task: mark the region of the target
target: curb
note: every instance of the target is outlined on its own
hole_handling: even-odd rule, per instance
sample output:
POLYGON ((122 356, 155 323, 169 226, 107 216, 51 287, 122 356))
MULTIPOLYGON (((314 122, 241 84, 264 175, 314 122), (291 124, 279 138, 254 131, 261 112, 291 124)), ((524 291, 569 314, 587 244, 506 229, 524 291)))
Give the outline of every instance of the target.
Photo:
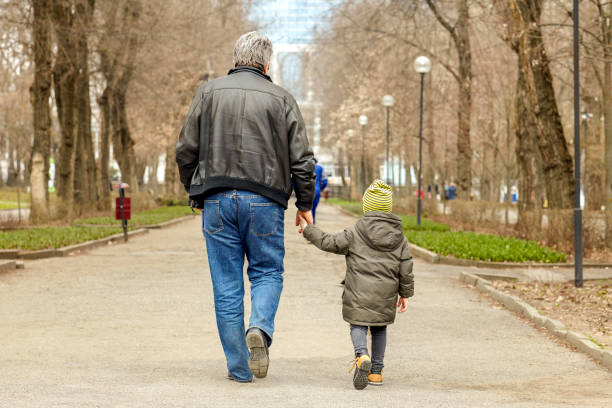
POLYGON ((489 281, 470 273, 460 272, 459 280, 473 286, 477 287, 480 291, 488 293, 496 300, 510 310, 530 320, 538 327, 543 327, 560 339, 573 346, 579 351, 588 355, 612 372, 612 352, 599 347, 585 335, 568 330, 566 326, 560 321, 543 316, 533 307, 518 297, 504 293, 494 288, 489 281))
POLYGON ((15 249, 8 249, 4 250, 0 250, 0 259, 14 259, 18 257, 18 254, 19 250, 15 249))
POLYGON ((0 262, 0 273, 13 271, 14 270, 18 268, 17 262, 13 260, 9 261, 6 261, 0 262))
POLYGON ((440 263, 440 256, 436 253, 426 249, 418 246, 409 242, 409 247, 411 254, 425 260, 427 262, 435 264, 440 263))

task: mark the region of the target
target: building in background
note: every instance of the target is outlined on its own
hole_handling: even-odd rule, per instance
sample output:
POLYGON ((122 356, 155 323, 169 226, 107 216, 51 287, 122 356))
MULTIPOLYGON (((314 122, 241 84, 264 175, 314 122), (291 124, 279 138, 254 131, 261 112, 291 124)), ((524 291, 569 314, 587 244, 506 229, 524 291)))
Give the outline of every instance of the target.
POLYGON ((270 65, 270 74, 274 82, 288 90, 296 99, 299 105, 306 123, 308 135, 316 157, 319 162, 328 174, 333 173, 335 166, 332 155, 321 149, 321 126, 320 111, 321 105, 316 97, 317 93, 312 82, 305 79, 304 66, 304 61, 313 50, 315 30, 326 24, 325 16, 329 15, 330 9, 338 0, 267 0, 256 2, 251 8, 251 20, 257 24, 260 31, 267 35, 273 43, 274 51, 270 65))

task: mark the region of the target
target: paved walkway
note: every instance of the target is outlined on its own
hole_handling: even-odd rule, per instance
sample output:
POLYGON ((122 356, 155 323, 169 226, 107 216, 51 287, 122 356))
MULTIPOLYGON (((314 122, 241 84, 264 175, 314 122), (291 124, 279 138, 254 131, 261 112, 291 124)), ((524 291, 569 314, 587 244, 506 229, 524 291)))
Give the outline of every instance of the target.
MULTIPOLYGON (((476 291, 463 286, 456 278, 460 268, 416 262, 416 294, 407 313, 390 327, 384 387, 354 391, 348 371, 352 353, 347 324, 341 319, 339 282, 343 274, 344 258, 319 252, 314 246, 305 244, 290 223, 294 218, 293 208, 287 214, 285 290, 282 297, 268 378, 249 384, 238 384, 225 379, 226 368, 214 322, 212 294, 199 223, 196 219, 133 239, 129 244, 105 247, 83 255, 28 262, 25 269, 0 275, 0 407, 243 407, 335 406, 404 407, 609 407, 612 400, 612 374, 582 354, 573 352, 505 310, 493 306, 476 291)), ((355 221, 328 206, 321 206, 317 217, 321 226, 334 232, 355 221)))

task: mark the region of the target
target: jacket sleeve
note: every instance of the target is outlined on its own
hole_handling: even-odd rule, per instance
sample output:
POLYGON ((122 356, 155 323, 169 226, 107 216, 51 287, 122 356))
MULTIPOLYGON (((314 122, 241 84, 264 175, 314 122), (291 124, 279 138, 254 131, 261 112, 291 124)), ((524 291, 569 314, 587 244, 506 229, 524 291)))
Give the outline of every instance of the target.
POLYGON ((303 233, 304 237, 312 243, 318 248, 324 251, 338 254, 347 255, 350 244, 352 240, 352 232, 348 229, 335 234, 330 234, 323 231, 314 225, 310 224, 304 229, 303 233))
POLYGON ((296 207, 303 212, 312 209, 312 203, 314 199, 315 189, 315 185, 314 166, 315 168, 314 156, 309 144, 306 132, 306 128, 300 111, 294 100, 288 104, 287 121, 289 156, 291 176, 297 198, 296 207))
POLYGON ((405 238, 400 259, 399 284, 399 293, 400 297, 407 298, 412 297, 414 293, 414 289, 413 264, 412 257, 409 251, 408 241, 405 238))
POLYGON ((179 135, 179 138, 176 144, 176 162, 178 166, 180 180, 188 192, 190 186, 192 177, 199 161, 200 122, 202 109, 203 97, 202 88, 199 88, 193 100, 179 135))

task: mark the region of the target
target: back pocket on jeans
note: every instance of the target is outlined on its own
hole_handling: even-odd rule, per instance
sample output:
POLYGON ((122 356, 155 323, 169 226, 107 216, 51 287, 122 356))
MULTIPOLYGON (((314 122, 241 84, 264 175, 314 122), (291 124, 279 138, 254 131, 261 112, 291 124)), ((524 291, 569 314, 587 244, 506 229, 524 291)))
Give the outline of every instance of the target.
POLYGON ((262 237, 274 234, 277 230, 281 221, 280 213, 281 209, 280 206, 274 203, 250 203, 250 230, 254 235, 262 237))
POLYGON ((203 227, 204 231, 208 233, 213 234, 220 232, 223 228, 223 224, 220 213, 220 209, 219 200, 204 200, 203 223, 203 227))

